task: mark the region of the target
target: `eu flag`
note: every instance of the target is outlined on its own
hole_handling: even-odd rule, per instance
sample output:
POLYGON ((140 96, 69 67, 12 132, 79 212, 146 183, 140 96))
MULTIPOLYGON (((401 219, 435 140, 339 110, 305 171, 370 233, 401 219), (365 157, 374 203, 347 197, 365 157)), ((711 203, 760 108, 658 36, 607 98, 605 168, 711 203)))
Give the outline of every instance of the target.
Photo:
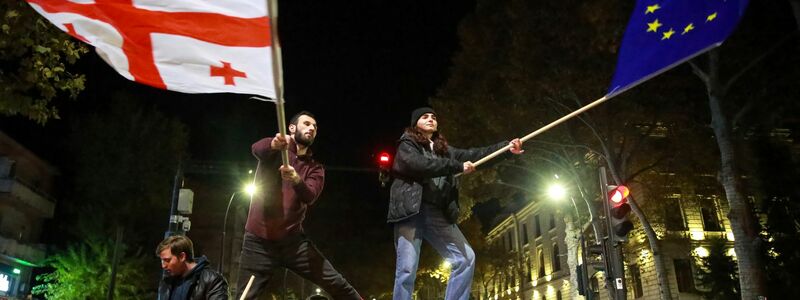
POLYGON ((615 73, 606 97, 609 98, 626 90, 722 43, 733 31, 742 16, 747 5, 747 0, 638 0, 622 41, 615 73))

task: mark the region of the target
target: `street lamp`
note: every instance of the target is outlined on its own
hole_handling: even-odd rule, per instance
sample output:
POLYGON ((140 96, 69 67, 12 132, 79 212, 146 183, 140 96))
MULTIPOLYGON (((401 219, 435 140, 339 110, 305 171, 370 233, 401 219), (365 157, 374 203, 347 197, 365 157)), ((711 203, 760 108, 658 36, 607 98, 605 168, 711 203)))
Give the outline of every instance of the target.
POLYGON ((566 195, 566 189, 561 185, 557 183, 555 183, 548 187, 547 193, 549 197, 550 198, 554 200, 560 201, 564 199, 566 195))
POLYGON ((252 183, 245 185, 244 190, 233 192, 230 197, 224 216, 224 220, 223 222, 221 243, 219 265, 218 272, 223 275, 224 255, 225 249, 226 231, 226 227, 230 208, 233 201, 238 194, 243 191, 251 197, 254 195, 257 190, 256 186, 252 183))

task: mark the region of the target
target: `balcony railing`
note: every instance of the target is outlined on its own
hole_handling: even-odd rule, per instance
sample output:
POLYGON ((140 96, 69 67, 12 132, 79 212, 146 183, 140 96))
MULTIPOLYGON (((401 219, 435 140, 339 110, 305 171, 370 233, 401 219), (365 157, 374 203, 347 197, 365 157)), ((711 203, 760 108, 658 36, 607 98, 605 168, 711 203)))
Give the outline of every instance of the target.
POLYGON ((55 202, 52 198, 42 191, 32 186, 17 178, 4 178, 0 180, 0 193, 7 193, 11 195, 12 205, 24 205, 30 207, 39 212, 41 217, 46 218, 51 218, 53 215, 55 206, 55 202))
POLYGON ((45 254, 44 246, 38 245, 24 244, 12 239, 0 236, 0 254, 7 256, 20 261, 19 262, 23 264, 31 264, 30 266, 40 263, 45 259, 46 252, 45 254))

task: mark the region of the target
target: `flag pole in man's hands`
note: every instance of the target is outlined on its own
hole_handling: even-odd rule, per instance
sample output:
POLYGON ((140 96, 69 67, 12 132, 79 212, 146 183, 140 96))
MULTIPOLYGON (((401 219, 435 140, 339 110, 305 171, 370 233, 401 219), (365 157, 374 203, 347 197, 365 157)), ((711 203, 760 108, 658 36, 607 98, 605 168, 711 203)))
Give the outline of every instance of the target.
MULTIPOLYGON (((278 33, 278 5, 277 0, 267 0, 268 13, 270 17, 271 47, 273 78, 274 86, 276 97, 275 101, 279 133, 285 137, 286 135, 286 124, 284 106, 284 101, 281 50, 278 33)), ((288 150, 284 148, 281 152, 282 161, 283 165, 289 165, 288 150)))

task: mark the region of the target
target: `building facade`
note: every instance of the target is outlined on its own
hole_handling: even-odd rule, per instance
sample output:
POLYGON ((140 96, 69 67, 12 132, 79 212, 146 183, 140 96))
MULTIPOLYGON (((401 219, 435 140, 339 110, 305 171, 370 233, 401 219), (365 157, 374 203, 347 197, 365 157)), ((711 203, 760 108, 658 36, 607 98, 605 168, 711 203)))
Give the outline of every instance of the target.
POLYGON ((53 217, 56 201, 52 196, 55 189, 55 181, 59 171, 5 134, 0 131, 0 298, 13 299, 23 299, 31 292, 32 270, 44 260, 46 253, 44 245, 38 243, 42 232, 45 220, 53 217))
MULTIPOLYGON (((506 265, 495 267, 506 271, 488 284, 475 283, 473 289, 480 300, 520 299, 535 300, 586 299, 573 293, 577 287, 570 282, 570 272, 574 271, 568 265, 569 255, 574 255, 575 261, 580 262, 584 258, 578 258, 580 249, 568 254, 569 244, 567 240, 567 227, 562 214, 544 201, 534 201, 510 213, 493 226, 487 236, 488 243, 497 243, 512 254, 506 265)), ((658 237, 672 299, 702 299, 700 292, 704 289, 697 280, 701 267, 698 259, 710 255, 708 246, 713 239, 727 240, 727 255, 735 257, 733 250, 733 237, 729 223, 722 213, 727 210, 727 204, 716 196, 699 194, 693 196, 691 201, 684 195, 672 194, 656 200, 663 202, 657 211, 649 214, 661 214, 650 220, 658 237)), ((651 250, 643 229, 632 213, 629 217, 636 225, 624 247, 626 280, 628 299, 659 299, 659 289, 651 250)), ((588 285, 594 292, 594 299, 609 299, 602 271, 590 268, 588 285)), ((602 214, 596 211, 595 216, 602 214)))
POLYGON ((479 300, 498 299, 569 299, 573 286, 570 282, 570 271, 567 265, 567 246, 565 242, 566 233, 564 221, 561 214, 537 201, 533 202, 510 214, 491 229, 487 237, 489 243, 494 243, 511 253, 512 258, 506 267, 496 266, 507 271, 497 275, 489 284, 476 283, 476 295, 480 295, 479 300))
MULTIPOLYGON (((661 209, 649 212, 652 216, 651 223, 658 238, 672 299, 702 299, 700 293, 704 288, 697 279, 701 269, 699 259, 710 255, 710 243, 714 240, 724 240, 726 244, 725 255, 735 258, 733 247, 733 236, 729 222, 723 212, 728 210, 727 203, 716 195, 708 194, 684 195, 676 193, 662 196, 658 201, 662 201, 661 209)), ((658 285, 652 253, 646 237, 639 223, 635 222, 636 226, 630 235, 630 240, 625 246, 625 264, 629 299, 659 299, 658 285)))

